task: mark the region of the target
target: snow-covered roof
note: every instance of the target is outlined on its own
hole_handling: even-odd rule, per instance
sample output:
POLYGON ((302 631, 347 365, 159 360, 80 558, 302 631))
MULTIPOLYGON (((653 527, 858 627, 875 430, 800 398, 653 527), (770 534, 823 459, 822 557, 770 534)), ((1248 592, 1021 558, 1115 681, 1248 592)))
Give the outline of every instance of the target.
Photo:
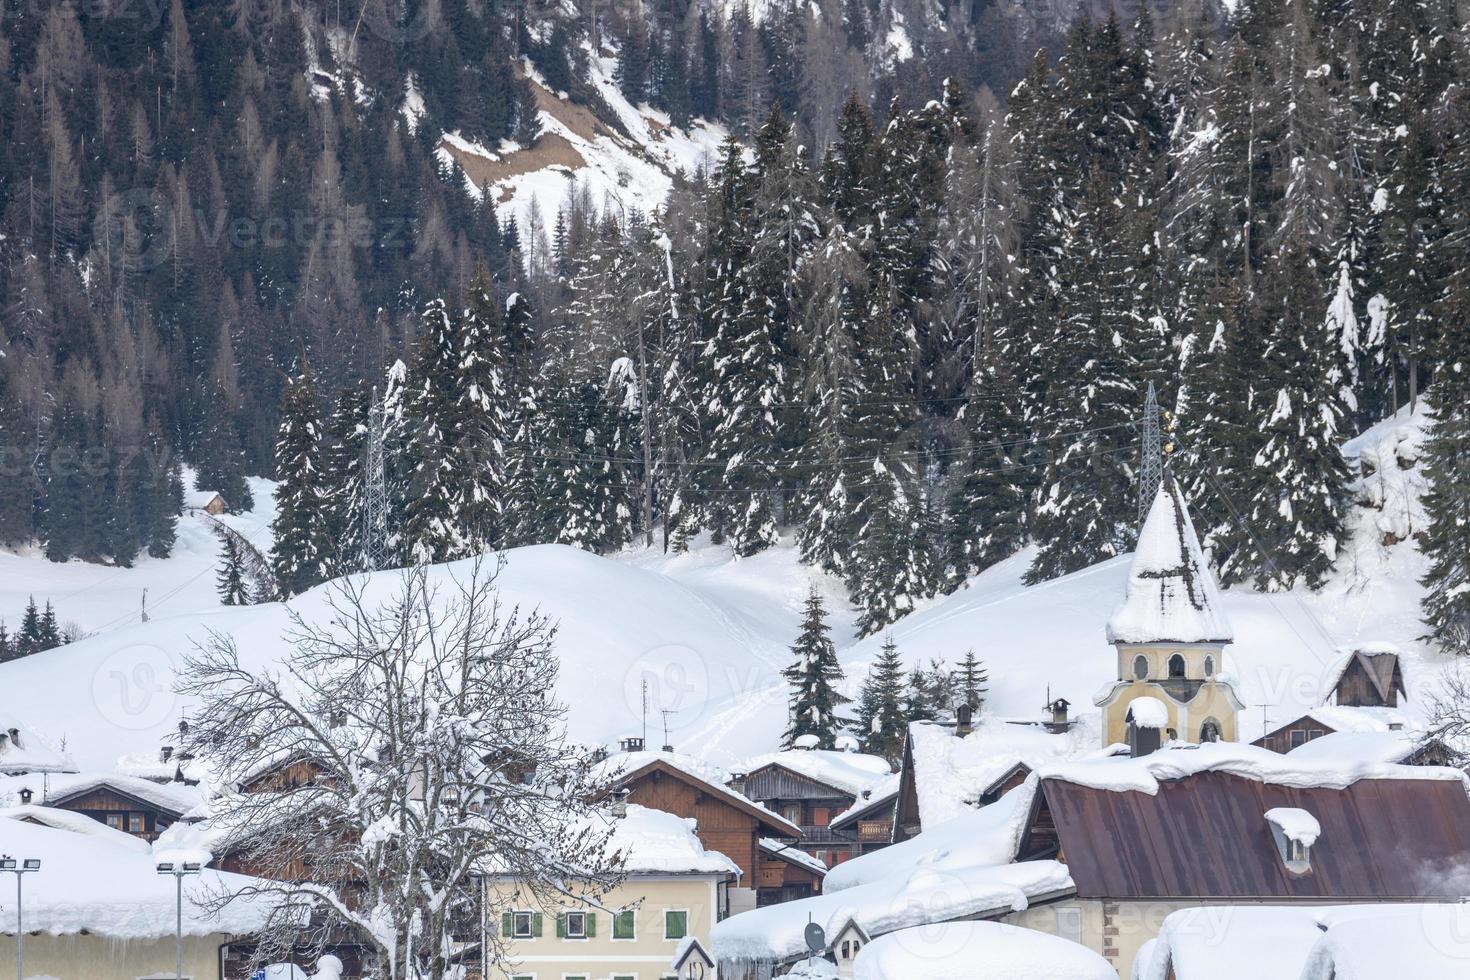
POLYGON ((1065 865, 1052 861, 1011 862, 1029 804, 1029 791, 1018 790, 994 805, 900 843, 844 863, 831 870, 821 895, 738 914, 713 926, 710 939, 719 962, 785 962, 805 953, 804 930, 808 921, 817 922, 831 938, 852 919, 872 937, 908 927, 1024 910, 1034 898, 1068 892, 1073 886, 1065 865))
POLYGON ((880 756, 831 750, 811 749, 797 749, 759 755, 746 761, 743 767, 748 774, 770 765, 778 765, 798 774, 858 797, 865 791, 882 791, 896 778, 888 761, 880 756))
MULTIPOLYGON (((39 785, 28 785, 35 793, 34 801, 52 806, 71 798, 98 789, 109 789, 135 798, 158 809, 178 815, 184 814, 203 801, 203 792, 199 787, 177 782, 164 783, 117 773, 94 773, 59 774, 49 778, 44 800, 39 785)), ((0 803, 6 802, 6 796, 16 796, 24 780, 9 779, 0 781, 0 803)))
POLYGON ((1418 732, 1422 730, 1422 722, 1419 717, 1403 709, 1373 706, 1350 706, 1323 704, 1305 711, 1302 717, 1313 719, 1336 732, 1387 732, 1398 730, 1418 732))
POLYGON ((195 489, 184 491, 184 505, 186 509, 194 510, 206 508, 216 497, 224 498, 219 492, 214 490, 200 490, 195 489))
POLYGON ((1345 914, 1339 922, 1329 917, 1327 928, 1308 955, 1299 980, 1373 980, 1377 978, 1464 977, 1470 974, 1470 932, 1465 929, 1465 914, 1462 904, 1412 907, 1389 907, 1377 915, 1345 914))
POLYGON ((733 805, 759 814, 768 826, 793 837, 801 837, 801 828, 780 815, 725 786, 729 773, 697 757, 678 753, 654 752, 633 752, 611 755, 593 768, 593 777, 597 783, 611 786, 653 765, 661 764, 698 783, 712 793, 723 797, 733 805))
MULTIPOLYGON (((607 850, 622 854, 624 870, 631 874, 738 874, 739 868, 724 854, 706 849, 696 835, 696 820, 633 804, 629 804, 625 816, 611 818, 607 850)), ((600 821, 594 829, 600 830, 603 826, 600 821)))
POLYGON ((1216 585, 1203 556, 1201 547, 1177 482, 1171 476, 1162 483, 1142 528, 1132 564, 1124 602, 1115 610, 1106 627, 1109 643, 1229 643, 1234 635, 1224 614, 1216 585))
MULTIPOLYGON (((4 850, 19 857, 41 860, 41 872, 28 876, 25 885, 25 923, 27 930, 56 935, 86 933, 119 940, 160 940, 175 933, 175 882, 157 874, 154 855, 112 839, 14 820, 4 827, 4 850)), ((239 893, 250 885, 248 878, 207 869, 183 882, 182 926, 185 936, 203 936, 218 933, 245 934, 259 930, 268 918, 269 900, 259 896, 242 896, 216 914, 200 907, 207 897, 224 889, 239 893)), ((0 917, 0 931, 13 930, 13 917, 0 917)))
POLYGON ((955 922, 941 926, 900 930, 881 937, 863 947, 854 964, 854 980, 1116 980, 1118 974, 1103 957, 1079 943, 1034 930, 992 922, 955 922))
POLYGON ((1265 819, 1277 829, 1287 839, 1309 847, 1313 845, 1321 835, 1321 826, 1317 819, 1305 809, 1293 807, 1274 807, 1264 812, 1265 819))
POLYGON ((1451 767, 1409 766, 1341 760, 1335 757, 1322 760, 1298 757, 1295 753, 1283 755, 1251 745, 1227 742, 1216 742, 1197 745, 1171 744, 1145 756, 1130 758, 1090 758, 1056 763, 1035 770, 1040 778, 1059 780, 1097 789, 1119 792, 1135 791, 1155 795, 1161 782, 1209 771, 1222 772, 1277 785, 1299 788, 1343 788, 1362 779, 1451 780, 1470 786, 1465 773, 1451 767))
POLYGON ((1137 980, 1243 980, 1319 980, 1335 976, 1336 980, 1378 980, 1397 977, 1449 977, 1465 975, 1470 961, 1470 937, 1453 926, 1460 906, 1395 904, 1335 906, 1267 905, 1188 907, 1167 915, 1156 938, 1139 951, 1131 975, 1137 980), (1323 972, 1323 964, 1334 961, 1337 973, 1323 972))
POLYGON ((1161 700, 1150 696, 1142 696, 1129 701, 1128 720, 1138 728, 1162 730, 1168 726, 1168 709, 1161 700))
MULTIPOLYGON (((32 804, 6 807, 0 810, 0 820, 10 820, 23 821, 51 828, 103 839, 120 847, 130 848, 140 853, 148 854, 153 851, 148 842, 140 838, 108 826, 104 823, 86 815, 56 808, 32 804)), ((0 838, 4 838, 4 832, 0 830, 0 838)))
POLYGON ((67 754, 55 748, 46 740, 17 719, 4 712, 0 712, 0 774, 40 773, 47 772, 62 773, 76 771, 76 766, 67 754))
POLYGON ((959 867, 984 867, 1009 863, 1014 858, 1035 791, 1035 782, 1029 782, 986 807, 977 809, 965 808, 952 820, 925 826, 923 832, 911 838, 862 855, 840 864, 828 871, 823 888, 830 894, 913 872, 937 869, 946 871, 959 867))
POLYGON ((827 866, 820 860, 797 847, 772 838, 760 838, 759 843, 760 849, 765 853, 800 866, 820 876, 825 876, 828 871, 827 866))
POLYGON ((1335 693, 1344 673, 1352 663, 1359 663, 1381 697, 1387 700, 1395 686, 1394 677, 1395 668, 1402 664, 1404 657, 1402 649, 1396 644, 1384 641, 1358 643, 1339 648, 1336 659, 1329 669, 1329 692, 1335 693))
POLYGON ((1420 733, 1408 730, 1386 731, 1336 731, 1311 740, 1291 750, 1288 754, 1292 759, 1329 763, 1349 763, 1392 764, 1401 763, 1422 746, 1422 737, 1420 733))
POLYGON ((967 737, 959 738, 952 727, 930 722, 917 722, 908 726, 920 820, 925 828, 942 824, 971 810, 982 793, 1019 762, 1032 768, 1076 756, 1090 748, 1092 738, 1080 728, 1055 735, 1038 726, 1012 724, 989 717, 980 719, 967 737))

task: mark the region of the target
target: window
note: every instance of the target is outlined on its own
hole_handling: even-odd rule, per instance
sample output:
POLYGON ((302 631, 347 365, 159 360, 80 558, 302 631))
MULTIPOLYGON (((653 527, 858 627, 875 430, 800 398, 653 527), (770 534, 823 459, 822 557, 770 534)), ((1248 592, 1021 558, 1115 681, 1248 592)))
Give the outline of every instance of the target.
POLYGON ((1170 679, 1181 679, 1185 677, 1186 673, 1186 667, 1185 660, 1182 654, 1176 653, 1169 658, 1168 665, 1168 675, 1170 679))
POLYGON ((612 939, 617 940, 632 940, 636 938, 636 913, 632 909, 615 913, 613 920, 613 932, 612 939))
POLYGON ((515 938, 534 938, 534 913, 527 911, 519 911, 512 914, 513 919, 511 935, 515 938))
POLYGON ((841 958, 845 960, 851 957, 851 943, 847 941, 844 941, 841 946, 841 958))
POLYGON ((666 910, 664 914, 665 920, 665 940, 681 940, 687 936, 687 921, 688 913, 684 910, 666 910))
POLYGON ((558 938, 583 939, 591 937, 595 934, 595 920, 592 914, 580 911, 562 913, 558 920, 558 938))
POLYGON ((1324 731, 1320 730, 1309 730, 1307 734, 1307 740, 1310 741, 1321 737, 1324 735, 1324 731))
POLYGON ((819 827, 828 825, 830 820, 830 809, 826 807, 816 807, 813 809, 812 824, 819 827))
POLYGON ((1141 655, 1136 656, 1133 662, 1133 675, 1135 679, 1140 680, 1147 679, 1149 672, 1148 660, 1145 655, 1141 655))
POLYGON ((123 814, 118 814, 110 813, 105 816, 106 825, 110 828, 120 831, 124 829, 123 814))
POLYGON ((1309 858, 1309 847, 1301 840, 1291 839, 1287 841, 1287 861, 1291 863, 1307 863, 1309 858))
POLYGON ((145 830, 145 821, 144 814, 135 812, 128 815, 128 831, 131 833, 143 833, 145 830))
POLYGON ((1290 732, 1290 744, 1293 749, 1306 743, 1307 739, 1307 733, 1302 730, 1294 730, 1290 732))
POLYGON ((802 810, 800 804, 792 804, 783 808, 783 816, 792 823, 800 825, 802 817, 802 810))

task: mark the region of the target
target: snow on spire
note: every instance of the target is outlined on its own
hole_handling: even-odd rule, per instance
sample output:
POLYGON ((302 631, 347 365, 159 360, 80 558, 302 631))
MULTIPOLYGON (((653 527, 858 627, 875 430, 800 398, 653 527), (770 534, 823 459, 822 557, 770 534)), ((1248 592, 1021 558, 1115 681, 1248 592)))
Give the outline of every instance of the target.
POLYGON ((1107 632, 1109 643, 1177 642, 1182 643, 1229 643, 1233 638, 1232 630, 1223 613, 1217 587, 1203 557, 1202 550, 1177 482, 1167 474, 1152 504, 1140 534, 1125 597, 1108 622, 1107 632))

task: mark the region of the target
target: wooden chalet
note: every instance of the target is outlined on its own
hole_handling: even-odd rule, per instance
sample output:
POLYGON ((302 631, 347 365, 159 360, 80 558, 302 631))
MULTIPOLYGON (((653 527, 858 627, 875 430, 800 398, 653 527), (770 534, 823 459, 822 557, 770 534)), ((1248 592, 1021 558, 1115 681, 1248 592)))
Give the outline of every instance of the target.
POLYGON ((191 804, 161 791, 157 784, 143 780, 120 776, 104 776, 68 784, 45 800, 43 805, 84 815, 107 826, 151 843, 166 829, 183 816, 191 804))
POLYGON ((854 794, 792 769, 775 761, 752 771, 739 784, 744 795, 800 827, 801 846, 829 868, 855 856, 858 850, 856 838, 831 827, 833 818, 852 807, 857 798, 854 794))
POLYGON ((855 839, 857 855, 864 854, 890 845, 893 841, 894 819, 900 789, 896 786, 882 792, 869 794, 831 821, 832 832, 849 835, 855 839))
POLYGON ((760 844, 763 837, 788 842, 801 838, 801 827, 730 789, 710 780, 675 761, 679 758, 670 753, 636 753, 614 782, 614 788, 627 791, 626 801, 696 820, 696 834, 704 848, 727 855, 740 869, 740 882, 728 890, 732 913, 756 906, 763 865, 776 859, 763 855, 760 844))
POLYGON ((827 869, 822 862, 794 844, 763 837, 760 842, 761 860, 757 893, 757 905, 761 907, 806 898, 820 893, 827 869))
MULTIPOLYGON (((1400 707, 1400 697, 1407 698, 1402 666, 1398 652, 1388 647, 1375 646, 1354 650, 1345 657, 1323 706, 1309 711, 1261 736, 1253 744, 1282 754, 1329 734, 1368 727, 1390 730, 1402 724, 1392 710, 1400 707)), ((1420 764, 1446 764, 1448 758, 1430 752, 1420 764)))

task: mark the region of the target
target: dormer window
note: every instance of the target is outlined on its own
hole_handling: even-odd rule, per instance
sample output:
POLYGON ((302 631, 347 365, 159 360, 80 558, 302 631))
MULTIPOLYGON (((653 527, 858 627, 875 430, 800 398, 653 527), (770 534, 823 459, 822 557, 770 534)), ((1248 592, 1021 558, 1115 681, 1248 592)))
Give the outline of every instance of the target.
POLYGON ((1270 809, 1264 814, 1270 826, 1274 843, 1288 872, 1295 875, 1305 874, 1311 872, 1311 850, 1320 836, 1321 828, 1316 818, 1306 810, 1298 808, 1283 807, 1270 809))
POLYGON ((1184 657, 1180 653, 1175 653, 1169 658, 1168 665, 1168 675, 1170 679, 1183 679, 1186 675, 1186 665, 1184 657))
POLYGON ((1136 656, 1133 662, 1133 675, 1136 680, 1143 680, 1147 679, 1149 672, 1149 667, 1147 657, 1141 654, 1136 656))

